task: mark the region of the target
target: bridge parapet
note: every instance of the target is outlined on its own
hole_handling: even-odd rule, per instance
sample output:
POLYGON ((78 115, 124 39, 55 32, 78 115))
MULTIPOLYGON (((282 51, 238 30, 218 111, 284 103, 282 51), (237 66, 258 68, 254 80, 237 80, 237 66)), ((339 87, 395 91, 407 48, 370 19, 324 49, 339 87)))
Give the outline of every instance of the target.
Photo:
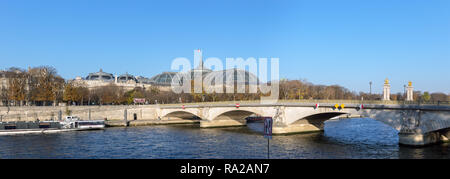
MULTIPOLYGON (((281 102, 276 104, 271 104, 249 103, 239 104, 240 107, 274 107, 278 106, 291 107, 314 107, 318 104, 320 104, 320 108, 334 108, 336 104, 340 106, 344 103, 345 108, 360 108, 362 104, 365 109, 386 109, 411 110, 415 109, 419 110, 436 111, 450 111, 450 106, 446 105, 428 105, 424 104, 420 105, 416 104, 370 104, 362 102, 358 103, 350 102, 323 103, 313 103, 309 102, 301 103, 288 103, 290 102, 281 103, 281 102)), ((229 103, 207 104, 200 103, 198 104, 194 104, 160 105, 159 108, 166 109, 180 109, 183 105, 185 109, 186 108, 205 108, 210 107, 208 108, 229 107, 235 107, 237 103, 229 103)))

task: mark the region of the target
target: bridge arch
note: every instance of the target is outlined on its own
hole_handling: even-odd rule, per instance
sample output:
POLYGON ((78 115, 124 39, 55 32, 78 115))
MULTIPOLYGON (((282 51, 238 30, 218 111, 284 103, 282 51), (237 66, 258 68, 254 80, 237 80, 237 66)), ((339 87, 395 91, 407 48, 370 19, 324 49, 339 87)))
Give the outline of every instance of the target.
POLYGON ((251 115, 264 116, 264 114, 263 110, 259 110, 254 108, 225 108, 227 109, 215 110, 217 111, 211 110, 211 114, 209 118, 209 120, 213 121, 222 120, 233 120, 243 122, 245 122, 245 119, 251 115))
POLYGON ((293 122, 292 121, 291 125, 303 125, 308 124, 306 125, 311 125, 321 130, 325 129, 324 128, 324 122, 334 117, 335 117, 346 114, 350 114, 350 113, 342 111, 332 111, 328 112, 324 112, 311 114, 306 114, 300 117, 296 117, 298 118, 293 122))
POLYGON ((190 111, 172 111, 167 113, 162 116, 161 115, 161 119, 165 120, 180 119, 186 120, 190 120, 199 119, 197 120, 203 119, 198 115, 197 115, 190 111))
POLYGON ((199 127, 209 127, 230 126, 243 126, 247 124, 246 118, 251 115, 254 114, 259 115, 263 114, 259 112, 254 110, 248 109, 243 109, 229 108, 225 109, 221 108, 223 109, 210 110, 210 114, 208 118, 207 122, 202 122, 199 127))
POLYGON ((252 115, 257 115, 261 116, 262 115, 251 111, 245 110, 230 110, 232 111, 227 111, 218 115, 217 116, 212 118, 212 120, 246 120, 244 119, 252 115))

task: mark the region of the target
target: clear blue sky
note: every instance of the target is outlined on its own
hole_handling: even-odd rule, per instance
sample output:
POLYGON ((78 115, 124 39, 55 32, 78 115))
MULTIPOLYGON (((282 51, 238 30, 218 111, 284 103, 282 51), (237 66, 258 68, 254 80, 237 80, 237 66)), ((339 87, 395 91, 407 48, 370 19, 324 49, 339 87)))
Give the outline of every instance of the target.
POLYGON ((244 57, 280 57, 281 77, 292 79, 305 79, 316 84, 339 84, 353 91, 369 91, 369 81, 373 81, 373 91, 381 94, 383 79, 390 78, 393 92, 400 92, 409 79, 414 82, 415 90, 450 93, 450 0, 312 0, 308 1, 220 0, 188 0, 184 1, 166 0, 147 0, 143 1, 131 0, 116 1, 110 0, 0 0, 0 70, 13 66, 24 68, 31 66, 49 65, 55 67, 64 78, 73 78, 77 76, 84 76, 101 68, 105 71, 117 74, 128 73, 150 77, 163 71, 169 71, 172 60, 176 57, 184 57, 193 58, 193 50, 199 48, 203 49, 205 57, 244 57))

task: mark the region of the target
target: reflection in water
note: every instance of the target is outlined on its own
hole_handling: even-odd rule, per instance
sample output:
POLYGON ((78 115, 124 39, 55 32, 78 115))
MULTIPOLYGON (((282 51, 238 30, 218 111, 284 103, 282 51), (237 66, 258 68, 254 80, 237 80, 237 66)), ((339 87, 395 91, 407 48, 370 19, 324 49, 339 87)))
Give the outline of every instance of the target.
POLYGON ((450 147, 448 143, 442 143, 444 144, 428 146, 423 148, 423 147, 419 148, 405 147, 401 147, 399 151, 399 157, 402 158, 426 159, 431 159, 429 158, 436 159, 450 159, 450 147))
MULTIPOLYGON (((158 126, 119 128, 108 128, 102 131, 93 131, 71 132, 56 134, 36 135, 0 136, 0 158, 183 158, 263 158, 267 158, 267 140, 262 137, 263 123, 249 123, 247 127, 200 129, 194 125, 158 126)), ((399 146, 398 141, 397 131, 377 121, 370 119, 346 119, 344 120, 326 122, 324 133, 316 133, 274 136, 270 143, 270 152, 271 158, 397 158, 450 158, 448 143, 421 148, 414 148, 399 146)))

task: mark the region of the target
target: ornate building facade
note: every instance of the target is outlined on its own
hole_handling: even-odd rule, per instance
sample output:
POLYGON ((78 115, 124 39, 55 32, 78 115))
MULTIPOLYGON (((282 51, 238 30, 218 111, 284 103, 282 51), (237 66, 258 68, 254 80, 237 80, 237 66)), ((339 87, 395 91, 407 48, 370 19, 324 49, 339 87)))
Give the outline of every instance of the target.
POLYGON ((115 75, 111 73, 104 72, 100 68, 99 72, 89 73, 89 75, 88 76, 84 78, 78 77, 73 80, 69 80, 69 82, 71 82, 76 85, 80 86, 84 86, 90 89, 92 89, 102 87, 113 84, 117 86, 122 87, 126 90, 132 90, 136 88, 136 87, 149 88, 153 85, 144 80, 145 78, 141 77, 142 81, 130 74, 126 73, 119 76, 115 75))

